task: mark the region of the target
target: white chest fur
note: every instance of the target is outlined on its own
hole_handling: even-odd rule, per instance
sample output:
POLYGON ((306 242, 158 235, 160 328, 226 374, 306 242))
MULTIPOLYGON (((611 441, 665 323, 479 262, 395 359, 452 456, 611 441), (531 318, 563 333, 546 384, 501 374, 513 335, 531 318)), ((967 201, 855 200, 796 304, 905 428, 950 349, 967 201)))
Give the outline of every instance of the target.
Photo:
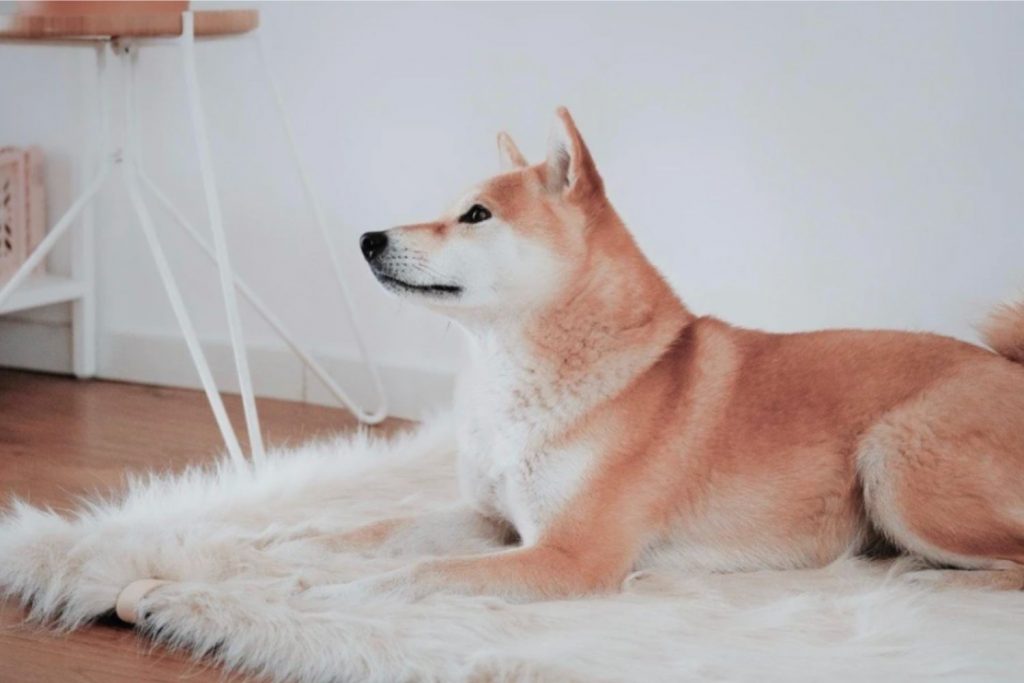
POLYGON ((595 422, 592 433, 580 428, 589 412, 609 401, 658 359, 678 333, 683 321, 682 313, 658 317, 652 309, 631 305, 611 323, 601 301, 576 299, 556 314, 527 325, 513 318, 477 328, 471 335, 473 360, 460 378, 455 400, 460 482, 465 497, 483 513, 500 517, 513 524, 526 544, 536 541, 546 527, 586 485, 588 473, 596 470, 609 447, 608 436, 595 422))
POLYGON ((518 364, 500 354, 484 350, 460 379, 456 394, 456 418, 459 453, 459 478, 463 496, 482 513, 502 518, 513 525, 526 545, 534 543, 544 529, 558 514, 583 484, 588 470, 596 458, 596 451, 581 441, 566 440, 561 432, 573 407, 573 396, 558 396, 556 391, 518 364))

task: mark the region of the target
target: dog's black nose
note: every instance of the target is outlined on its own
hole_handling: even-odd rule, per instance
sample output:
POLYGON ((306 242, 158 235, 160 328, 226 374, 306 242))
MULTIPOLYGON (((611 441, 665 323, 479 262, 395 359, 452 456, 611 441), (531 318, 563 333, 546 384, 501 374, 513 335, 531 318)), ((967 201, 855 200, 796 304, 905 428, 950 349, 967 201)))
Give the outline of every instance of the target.
POLYGON ((386 249, 388 242, 387 234, 383 232, 367 232, 362 235, 360 239, 360 247, 364 256, 367 261, 372 261, 386 249))

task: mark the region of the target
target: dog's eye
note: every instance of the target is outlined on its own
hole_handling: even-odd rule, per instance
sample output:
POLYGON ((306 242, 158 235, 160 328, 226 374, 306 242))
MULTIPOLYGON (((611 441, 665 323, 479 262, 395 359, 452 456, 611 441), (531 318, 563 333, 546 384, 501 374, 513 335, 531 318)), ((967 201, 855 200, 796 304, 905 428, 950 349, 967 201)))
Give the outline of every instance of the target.
POLYGON ((461 216, 458 219, 460 223, 475 224, 490 219, 492 216, 491 212, 485 207, 479 204, 475 204, 461 216))

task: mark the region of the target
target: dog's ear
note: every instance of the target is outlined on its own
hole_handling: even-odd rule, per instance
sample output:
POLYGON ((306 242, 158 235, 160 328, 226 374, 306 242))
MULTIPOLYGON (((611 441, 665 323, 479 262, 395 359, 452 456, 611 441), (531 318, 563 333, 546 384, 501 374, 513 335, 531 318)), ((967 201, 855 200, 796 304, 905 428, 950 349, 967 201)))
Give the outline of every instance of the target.
POLYGON ((553 192, 562 193, 571 198, 580 199, 604 192, 602 181, 588 149, 566 107, 559 107, 556 111, 556 116, 549 142, 545 180, 548 190, 553 192))
POLYGON ((508 133, 503 131, 498 133, 497 140, 500 166, 502 171, 509 171, 528 166, 528 163, 508 133))

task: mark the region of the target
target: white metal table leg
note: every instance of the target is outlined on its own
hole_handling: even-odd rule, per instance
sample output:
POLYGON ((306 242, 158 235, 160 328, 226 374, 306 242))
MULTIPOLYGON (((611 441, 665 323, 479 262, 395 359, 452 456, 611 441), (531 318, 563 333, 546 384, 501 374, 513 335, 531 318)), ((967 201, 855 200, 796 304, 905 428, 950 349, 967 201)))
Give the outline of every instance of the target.
POLYGON ((123 175, 131 202, 152 255, 172 308, 201 381, 203 388, 232 461, 237 465, 244 466, 246 461, 219 394, 173 275, 157 236, 153 221, 143 200, 138 180, 136 136, 131 133, 135 126, 134 114, 134 80, 131 73, 133 55, 129 55, 129 72, 124 84, 125 94, 124 105, 127 130, 123 168, 123 175))
MULTIPOLYGON (((378 399, 377 406, 371 411, 360 408, 332 381, 322 371, 316 374, 343 404, 349 407, 362 422, 376 424, 385 418, 387 413, 387 398, 378 369, 369 353, 354 314, 354 309, 341 264, 334 247, 323 211, 301 158, 290 121, 279 89, 271 71, 259 33, 257 30, 253 35, 262 68, 277 111, 284 128, 289 149, 303 188, 306 199, 312 211, 317 228, 329 256, 334 276, 342 294, 346 315, 353 332, 361 360, 365 363, 370 373, 378 399)), ((319 368, 307 363, 314 372, 319 368)))
MULTIPOLYGON (((362 412, 358 405, 340 388, 330 375, 301 345, 283 323, 245 282, 237 273, 235 279, 236 286, 242 295, 285 342, 292 351, 346 408, 357 414, 362 412)), ((143 186, 147 188, 157 200, 158 204, 183 228, 186 233, 215 264, 216 258, 213 248, 201 235, 185 216, 155 184, 146 174, 143 168, 139 167, 137 171, 143 186)))
MULTIPOLYGON (((90 205, 84 212, 78 230, 72 233, 73 242, 71 259, 71 271, 73 278, 83 283, 82 295, 72 303, 71 312, 72 347, 72 368, 75 375, 82 380, 96 375, 96 315, 94 207, 90 205)), ((106 163, 105 157, 109 154, 109 129, 107 77, 107 56, 108 42, 98 42, 96 46, 97 129, 98 133, 89 152, 91 160, 106 163)))
MULTIPOLYGON (((147 188, 160 205, 201 249, 206 256, 216 265, 216 255, 214 249, 186 217, 155 184, 146 172, 142 154, 143 144, 140 118, 138 112, 136 96, 136 53, 132 53, 129 76, 132 95, 126 118, 126 134, 131 137, 135 173, 143 187, 147 188)), ((286 343, 296 356, 324 383, 334 396, 354 413, 360 409, 335 382, 316 360, 303 348, 296 338, 238 274, 234 274, 235 284, 241 294, 286 343)))
POLYGON ((187 93, 211 230, 212 231, 222 295, 224 300, 228 325, 253 459, 259 465, 265 458, 262 438, 251 380, 240 318, 235 294, 234 283, 211 156, 206 132, 194 52, 194 16, 190 10, 183 13, 183 27, 180 45, 182 49, 187 93))

